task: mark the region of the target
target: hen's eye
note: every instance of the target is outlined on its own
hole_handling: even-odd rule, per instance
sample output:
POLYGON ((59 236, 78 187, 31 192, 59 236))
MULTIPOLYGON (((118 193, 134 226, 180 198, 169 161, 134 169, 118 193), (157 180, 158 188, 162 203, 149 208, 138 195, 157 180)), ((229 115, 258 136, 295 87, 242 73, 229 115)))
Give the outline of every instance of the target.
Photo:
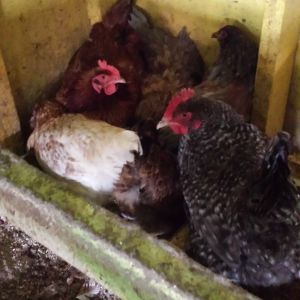
POLYGON ((182 117, 186 118, 187 117, 187 113, 182 113, 182 117))

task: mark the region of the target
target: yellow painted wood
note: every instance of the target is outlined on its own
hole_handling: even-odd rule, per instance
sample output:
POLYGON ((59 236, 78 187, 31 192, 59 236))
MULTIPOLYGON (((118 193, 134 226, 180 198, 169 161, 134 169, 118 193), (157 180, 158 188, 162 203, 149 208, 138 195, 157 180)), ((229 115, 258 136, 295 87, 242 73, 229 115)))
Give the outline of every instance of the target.
POLYGON ((11 92, 10 84, 8 78, 2 54, 0 48, 0 144, 6 141, 6 139, 20 132, 20 127, 19 118, 16 110, 13 96, 11 92))
POLYGON ((77 48, 87 36, 90 27, 85 0, 0 0, 0 44, 7 69, 8 75, 16 102, 17 109, 19 113, 23 128, 28 126, 28 120, 32 110, 33 105, 38 99, 44 95, 45 91, 51 89, 65 68, 71 56, 77 48))
POLYGON ((286 112, 284 129, 291 133, 293 138, 293 143, 295 150, 300 153, 300 38, 298 42, 298 47, 295 61, 294 66, 293 76, 291 81, 291 85, 288 103, 286 112))
POLYGON ((300 154, 294 154, 289 157, 289 159, 291 168, 293 177, 296 182, 296 183, 300 188, 300 154))
POLYGON ((86 3, 87 7, 87 11, 90 23, 91 24, 93 24, 101 20, 102 16, 102 9, 99 0, 88 0, 86 3))
POLYGON ((272 135, 282 128, 284 119, 289 87, 293 66, 299 32, 300 16, 300 6, 298 0, 267 0, 262 28, 260 46, 258 66, 256 80, 255 105, 253 118, 254 122, 264 129, 268 135, 272 135))

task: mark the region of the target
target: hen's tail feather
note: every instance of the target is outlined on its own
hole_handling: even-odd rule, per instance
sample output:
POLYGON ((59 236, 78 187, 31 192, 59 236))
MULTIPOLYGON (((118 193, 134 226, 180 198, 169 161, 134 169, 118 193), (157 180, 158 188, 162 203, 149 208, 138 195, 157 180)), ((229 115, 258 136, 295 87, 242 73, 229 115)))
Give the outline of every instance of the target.
POLYGON ((128 20, 130 15, 132 11, 132 0, 119 0, 110 8, 103 18, 102 22, 105 27, 109 29, 113 28, 117 25, 124 26, 128 24, 128 20))
POLYGON ((271 141, 269 145, 268 149, 263 162, 263 175, 266 179, 270 179, 279 174, 282 175, 286 178, 290 175, 290 170, 288 164, 288 159, 290 144, 289 146, 290 140, 290 135, 286 132, 279 132, 271 141))
POLYGON ((279 132, 271 141, 270 143, 262 165, 262 172, 261 177, 255 185, 253 190, 254 194, 259 195, 261 198, 257 207, 257 212, 263 215, 268 213, 276 206, 290 208, 296 206, 296 197, 292 196, 297 194, 297 190, 294 184, 290 180, 290 169, 288 163, 288 159, 290 144, 290 135, 286 132, 279 132))
POLYGON ((133 6, 132 11, 130 15, 129 25, 139 32, 146 28, 150 28, 151 26, 149 20, 145 14, 141 9, 136 6, 133 6))
POLYGON ((196 44, 190 36, 188 32, 186 27, 183 27, 178 34, 176 40, 176 46, 174 47, 173 54, 174 58, 179 52, 182 56, 177 58, 182 62, 177 64, 178 68, 177 72, 181 71, 183 65, 186 68, 188 77, 192 76, 194 80, 194 84, 199 84, 202 80, 203 74, 205 70, 205 65, 202 57, 199 52, 196 44))
POLYGON ((179 32, 177 36, 177 38, 179 42, 179 44, 188 46, 189 47, 196 48, 196 44, 194 42, 191 38, 188 32, 186 27, 184 26, 179 32))

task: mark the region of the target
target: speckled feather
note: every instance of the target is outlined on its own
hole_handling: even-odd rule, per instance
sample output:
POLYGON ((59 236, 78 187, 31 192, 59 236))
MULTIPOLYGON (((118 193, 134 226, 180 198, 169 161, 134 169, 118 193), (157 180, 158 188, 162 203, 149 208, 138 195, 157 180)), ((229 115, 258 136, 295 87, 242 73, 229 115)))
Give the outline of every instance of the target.
POLYGON ((245 123, 229 106, 221 102, 196 97, 178 107, 177 110, 192 111, 194 116, 202 121, 202 126, 197 130, 193 130, 181 139, 178 159, 181 175, 181 181, 185 200, 188 207, 193 234, 189 253, 200 262, 214 271, 223 275, 240 284, 251 286, 263 286, 278 285, 289 282, 298 277, 300 269, 299 224, 300 220, 299 207, 299 195, 287 172, 287 154, 282 155, 284 146, 286 142, 280 133, 270 145, 268 138, 253 125, 245 123), (268 192, 276 188, 276 194, 268 192), (271 161, 270 157, 277 157, 271 161), (268 197, 272 195, 272 202, 268 197))
POLYGON ((28 140, 27 145, 29 149, 33 148, 40 165, 47 171, 67 179, 76 181, 89 188, 97 192, 111 192, 115 183, 118 179, 124 165, 128 162, 132 162, 135 157, 135 153, 142 154, 142 151, 139 138, 135 132, 112 126, 104 122, 91 120, 79 114, 66 114, 48 121, 40 127, 36 127, 28 140))
POLYGON ((30 120, 30 126, 33 131, 36 127, 41 127, 42 125, 50 120, 55 118, 65 113, 66 111, 65 107, 51 99, 52 100, 45 100, 38 103, 34 106, 30 120))

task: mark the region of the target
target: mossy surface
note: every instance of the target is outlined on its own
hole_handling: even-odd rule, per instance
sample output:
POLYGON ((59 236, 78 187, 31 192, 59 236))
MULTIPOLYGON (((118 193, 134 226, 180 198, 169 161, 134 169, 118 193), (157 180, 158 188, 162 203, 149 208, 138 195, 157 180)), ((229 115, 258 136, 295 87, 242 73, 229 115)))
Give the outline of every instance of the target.
MULTIPOLYGON (((180 299, 174 291, 178 289, 190 294, 190 298, 214 300, 252 299, 249 294, 233 286, 223 285, 217 277, 188 260, 183 254, 166 244, 151 237, 135 226, 129 225, 110 212, 100 207, 95 206, 70 190, 67 184, 60 183, 6 151, 0 151, 0 175, 4 176, 17 187, 29 189, 33 194, 44 201, 51 203, 87 226, 90 230, 112 246, 117 253, 125 254, 124 271, 129 269, 137 276, 145 276, 146 270, 153 270, 165 279, 153 286, 169 297, 166 299, 180 299), (178 288, 169 290, 170 284, 178 288)), ((142 285, 139 290, 127 277, 120 280, 122 273, 115 277, 110 269, 106 273, 102 267, 104 281, 115 290, 117 285, 121 290, 128 289, 125 293, 127 299, 153 299, 153 295, 144 291, 142 285)), ((89 268, 97 268, 97 265, 86 256, 86 263, 89 268)), ((77 255, 83 257, 85 251, 79 248, 77 255)), ((145 280, 150 282, 151 278, 145 280)), ((98 249, 102 251, 106 249, 98 249)))

